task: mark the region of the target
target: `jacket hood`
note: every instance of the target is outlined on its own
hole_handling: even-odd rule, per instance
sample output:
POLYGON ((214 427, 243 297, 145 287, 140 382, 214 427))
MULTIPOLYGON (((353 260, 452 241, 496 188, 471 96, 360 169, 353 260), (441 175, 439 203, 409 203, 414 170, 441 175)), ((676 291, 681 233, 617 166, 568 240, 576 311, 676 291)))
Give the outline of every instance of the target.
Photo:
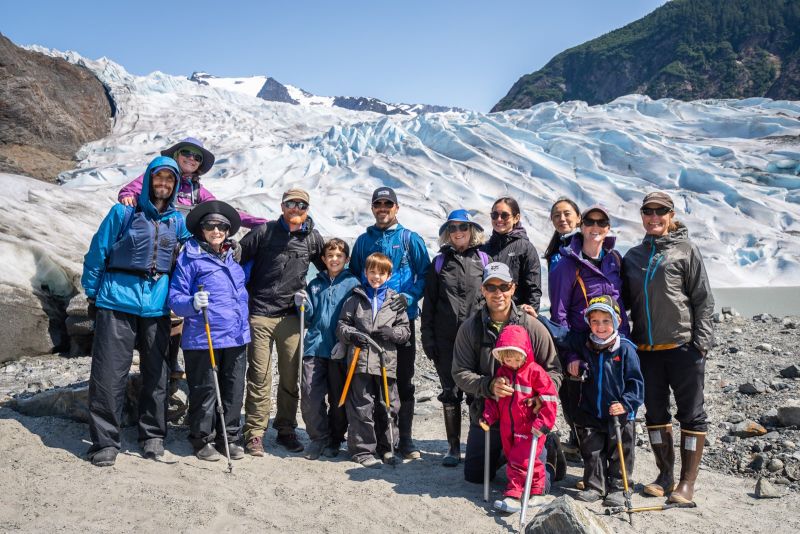
POLYGON ((180 170, 175 160, 169 157, 160 156, 153 159, 148 166, 143 176, 142 185, 142 190, 139 196, 138 204, 150 220, 157 220, 175 212, 175 205, 179 191, 180 185, 180 170), (150 200, 151 184, 152 174, 156 169, 165 168, 172 170, 174 177, 174 182, 173 191, 167 207, 163 212, 159 212, 150 200))
MULTIPOLYGON (((212 255, 212 253, 204 249, 203 246, 196 237, 192 237, 185 243, 184 248, 187 257, 195 259, 203 256, 204 255, 212 255)), ((230 240, 227 240, 223 246, 223 251, 224 253, 221 257, 217 255, 216 257, 224 261, 232 253, 230 247, 230 240), (224 248, 227 244, 228 248, 224 248)), ((206 243, 205 246, 209 246, 206 243)))
MULTIPOLYGON (((575 234, 567 246, 562 246, 560 252, 562 256, 572 256, 579 260, 581 254, 583 242, 583 235, 579 233, 575 234)), ((614 249, 617 237, 608 235, 604 239, 602 249, 607 252, 614 249)))
POLYGON ((688 229, 682 222, 676 222, 677 229, 662 236, 657 236, 645 235, 643 242, 645 245, 650 246, 653 242, 659 248, 663 248, 671 246, 681 242, 689 241, 689 234, 688 229))
POLYGON ((499 241, 503 243, 513 240, 520 239, 528 239, 527 233, 524 227, 519 223, 510 230, 507 234, 500 234, 495 231, 494 230, 490 238, 491 241, 499 241))
POLYGON ((524 351, 526 364, 534 359, 533 351, 530 338, 527 331, 522 325, 511 324, 503 328, 498 337, 495 347, 492 352, 495 358, 499 360, 496 351, 506 348, 511 348, 515 350, 520 350, 524 351))

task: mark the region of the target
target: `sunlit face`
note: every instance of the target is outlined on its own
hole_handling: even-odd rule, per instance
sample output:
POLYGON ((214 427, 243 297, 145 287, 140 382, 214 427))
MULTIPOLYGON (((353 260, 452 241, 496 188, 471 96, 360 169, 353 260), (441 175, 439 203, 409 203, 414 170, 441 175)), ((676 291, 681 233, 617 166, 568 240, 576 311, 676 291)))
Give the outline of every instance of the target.
POLYGON ((154 198, 158 200, 169 200, 175 187, 176 178, 173 172, 166 169, 162 169, 151 176, 151 184, 154 198))
POLYGON ((502 364, 507 367, 514 370, 518 369, 522 366, 524 362, 524 358, 522 354, 516 351, 510 350, 505 350, 502 354, 502 364))
POLYGON ((215 222, 211 222, 202 224, 202 233, 205 240, 213 249, 218 250, 227 238, 229 234, 229 229, 222 229, 228 226, 226 224, 215 222))
POLYGON ((463 251, 468 247, 471 240, 471 226, 469 223, 453 221, 453 222, 448 223, 446 231, 448 232, 449 238, 451 243, 456 250, 463 251))
POLYGON ((322 259, 330 276, 336 276, 343 270, 348 260, 348 258, 341 249, 327 249, 324 254, 322 259))
POLYGON ((389 200, 378 200, 372 204, 372 212, 375 218, 377 228, 387 228, 396 223, 397 214, 399 210, 399 205, 389 200))
POLYGON ((592 333, 597 337, 604 340, 606 339, 614 333, 614 329, 612 317, 609 313, 602 311, 592 311, 589 315, 589 326, 592 333))
POLYGON ((306 220, 308 216, 308 205, 301 201, 290 200, 281 203, 282 214, 285 221, 291 225, 302 225, 306 220), (292 207, 289 206, 290 202, 292 207))
POLYGON ((562 201, 555 204, 551 212, 551 221, 557 233, 561 235, 567 234, 575 230, 580 220, 579 214, 575 210, 569 202, 562 201))
POLYGON ((592 211, 587 214, 581 222, 581 232, 584 239, 584 243, 594 242, 595 243, 602 243, 605 238, 608 234, 610 230, 610 222, 601 211, 592 211))
POLYGON ((186 175, 195 173, 198 169, 202 162, 202 158, 198 161, 194 156, 197 155, 202 156, 199 151, 186 148, 180 149, 177 154, 176 159, 182 174, 186 175))
POLYGON ((368 270, 367 269, 366 274, 367 280, 371 287, 374 289, 380 288, 390 277, 390 273, 384 271, 380 271, 376 268, 372 268, 368 270))
POLYGON ((641 212, 642 222, 647 235, 661 236, 668 234, 670 224, 674 216, 674 211, 670 210, 660 215, 655 211, 660 209, 663 213, 667 208, 657 204, 648 204, 642 207, 643 210, 653 210, 648 214, 641 212))
POLYGON ((514 283, 504 281, 494 278, 485 281, 481 287, 481 291, 485 299, 487 306, 491 312, 506 312, 511 306, 512 298, 516 287, 514 283))
POLYGON ((519 222, 520 218, 520 214, 514 215, 510 206, 504 202, 498 202, 493 206, 491 214, 490 214, 492 222, 493 230, 499 234, 507 234, 512 230, 515 224, 519 222))

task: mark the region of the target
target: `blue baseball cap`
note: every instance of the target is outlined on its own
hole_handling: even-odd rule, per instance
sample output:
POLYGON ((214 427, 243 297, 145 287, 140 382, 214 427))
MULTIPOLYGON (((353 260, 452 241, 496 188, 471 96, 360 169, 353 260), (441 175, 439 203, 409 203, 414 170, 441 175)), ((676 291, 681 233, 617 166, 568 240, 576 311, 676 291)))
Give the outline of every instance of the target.
POLYGON ((483 228, 472 220, 467 210, 462 209, 458 209, 450 212, 446 221, 439 229, 439 235, 441 235, 446 231, 448 223, 453 222, 465 222, 470 224, 474 226, 477 231, 483 231, 483 228))

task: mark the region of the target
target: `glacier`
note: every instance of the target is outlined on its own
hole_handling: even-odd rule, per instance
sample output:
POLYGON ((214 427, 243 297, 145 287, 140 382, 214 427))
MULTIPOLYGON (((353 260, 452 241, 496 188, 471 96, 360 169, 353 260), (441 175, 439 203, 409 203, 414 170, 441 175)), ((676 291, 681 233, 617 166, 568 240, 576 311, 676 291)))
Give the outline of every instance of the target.
POLYGON ((487 228, 491 203, 499 196, 512 195, 519 200, 528 234, 541 253, 552 234, 548 208, 557 197, 570 196, 583 207, 599 201, 608 206, 619 249, 624 252, 644 236, 638 209, 643 194, 658 188, 672 193, 678 214, 701 249, 714 287, 800 286, 800 102, 763 99, 693 101, 653 100, 641 95, 628 95, 605 105, 589 106, 584 102, 544 103, 529 109, 490 114, 472 111, 390 116, 317 105, 295 105, 264 101, 251 94, 254 83, 202 85, 187 79, 158 72, 136 77, 106 58, 91 60, 74 53, 29 47, 89 68, 106 86, 117 104, 111 135, 80 148, 77 167, 60 175, 61 187, 14 175, 0 175, 5 194, 0 200, 0 256, 8 267, 0 272, 0 285, 27 288, 45 286, 53 293, 67 297, 79 289, 82 259, 97 225, 113 203, 120 186, 140 174, 159 150, 186 136, 200 137, 218 160, 202 181, 217 197, 251 213, 268 218, 277 218, 282 191, 299 186, 311 193, 311 214, 322 234, 352 240, 373 222, 369 207, 372 190, 383 184, 396 188, 400 204, 399 221, 423 235, 433 256, 439 226, 451 209, 466 208, 487 228))

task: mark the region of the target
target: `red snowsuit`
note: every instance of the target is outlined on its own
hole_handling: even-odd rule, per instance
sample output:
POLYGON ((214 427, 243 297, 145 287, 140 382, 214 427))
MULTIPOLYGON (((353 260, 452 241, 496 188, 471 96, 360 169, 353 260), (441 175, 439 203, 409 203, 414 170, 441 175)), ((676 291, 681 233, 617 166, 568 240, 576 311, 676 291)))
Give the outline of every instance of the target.
MULTIPOLYGON (((513 395, 497 399, 489 398, 485 401, 483 417, 486 422, 491 425, 499 419, 502 447, 507 460, 507 472, 508 484, 504 496, 520 499, 523 493, 532 439, 532 429, 538 429, 545 435, 555 423, 557 412, 557 394, 554 384, 545 370, 535 362, 529 335, 525 329, 517 325, 508 325, 501 331, 495 348, 508 347, 522 348, 525 352, 527 358, 517 371, 503 365, 498 368, 494 378, 503 377, 509 381, 514 391, 513 395), (542 399, 542 406, 538 414, 534 414, 532 408, 526 405, 524 401, 538 396, 542 399)), ((543 495, 545 484, 545 469, 541 462, 536 462, 534 466, 531 495, 543 495)), ((545 436, 541 435, 538 441, 535 458, 539 458, 545 443, 545 436)))

